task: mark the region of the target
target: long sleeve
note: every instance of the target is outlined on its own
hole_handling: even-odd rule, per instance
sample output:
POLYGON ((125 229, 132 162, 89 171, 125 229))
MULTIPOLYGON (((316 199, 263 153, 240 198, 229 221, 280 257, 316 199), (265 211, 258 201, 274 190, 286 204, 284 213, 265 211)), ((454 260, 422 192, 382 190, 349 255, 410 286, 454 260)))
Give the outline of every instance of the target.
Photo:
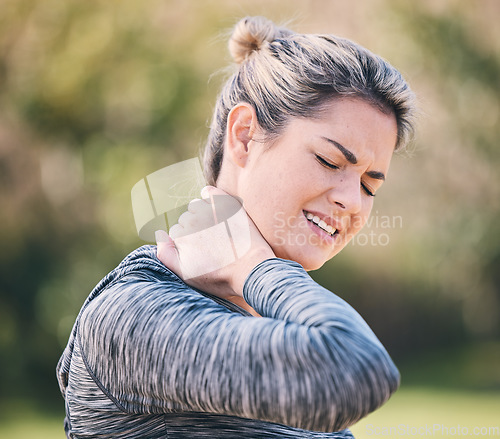
POLYGON ((295 262, 274 258, 263 262, 253 269, 246 280, 243 293, 245 299, 263 318, 249 317, 237 314, 179 281, 131 274, 113 283, 89 304, 81 315, 78 337, 86 367, 100 387, 125 413, 154 414, 187 411, 229 415, 283 424, 302 429, 327 432, 338 431, 352 424, 384 403, 399 384, 399 374, 387 353, 363 319, 342 299, 319 285, 295 262))

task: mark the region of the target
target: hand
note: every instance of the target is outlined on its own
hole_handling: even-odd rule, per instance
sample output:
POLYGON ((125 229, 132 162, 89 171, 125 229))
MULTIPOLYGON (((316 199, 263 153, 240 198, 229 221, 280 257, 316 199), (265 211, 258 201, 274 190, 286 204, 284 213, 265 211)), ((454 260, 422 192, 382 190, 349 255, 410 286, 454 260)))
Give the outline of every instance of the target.
POLYGON ((171 228, 169 234, 163 231, 157 231, 157 253, 159 260, 190 285, 199 289, 224 298, 236 295, 242 297, 244 281, 252 269, 259 263, 266 259, 276 256, 244 209, 239 201, 222 190, 208 185, 202 191, 202 199, 193 199, 188 206, 188 210, 179 217, 178 223, 171 228))

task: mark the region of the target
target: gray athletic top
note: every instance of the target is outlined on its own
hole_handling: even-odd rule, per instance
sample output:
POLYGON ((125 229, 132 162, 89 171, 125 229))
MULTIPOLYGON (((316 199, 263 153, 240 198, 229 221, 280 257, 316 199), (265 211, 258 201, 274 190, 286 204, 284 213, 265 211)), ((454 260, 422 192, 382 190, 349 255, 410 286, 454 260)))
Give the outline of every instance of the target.
POLYGON ((245 281, 243 297, 262 317, 255 317, 233 303, 190 287, 156 259, 156 246, 143 246, 129 255, 97 285, 85 302, 77 318, 67 345, 57 367, 57 376, 66 405, 65 430, 68 438, 352 438, 351 432, 346 428, 383 404, 398 387, 399 373, 384 348, 358 313, 342 299, 316 283, 298 263, 278 258, 265 260, 254 268, 245 281))

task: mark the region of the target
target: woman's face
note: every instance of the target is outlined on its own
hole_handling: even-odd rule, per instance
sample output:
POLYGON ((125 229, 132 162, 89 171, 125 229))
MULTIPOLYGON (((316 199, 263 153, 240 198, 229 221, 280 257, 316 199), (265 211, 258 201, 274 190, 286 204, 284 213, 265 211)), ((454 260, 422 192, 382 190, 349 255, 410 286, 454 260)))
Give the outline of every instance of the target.
POLYGON ((240 176, 238 195, 243 199, 244 207, 277 257, 298 261, 307 271, 317 269, 339 252, 361 229, 368 219, 374 200, 373 196, 381 186, 387 173, 397 137, 397 128, 395 116, 386 114, 364 100, 357 98, 334 99, 327 105, 320 118, 293 118, 281 136, 271 145, 249 141, 249 159, 240 176))

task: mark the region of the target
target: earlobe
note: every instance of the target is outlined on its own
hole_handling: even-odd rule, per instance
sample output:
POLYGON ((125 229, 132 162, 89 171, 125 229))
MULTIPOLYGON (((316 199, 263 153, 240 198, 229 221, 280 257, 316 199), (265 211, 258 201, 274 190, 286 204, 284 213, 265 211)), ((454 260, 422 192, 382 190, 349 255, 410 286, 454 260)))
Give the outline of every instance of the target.
POLYGON ((227 124, 226 147, 226 151, 227 155, 236 166, 244 167, 247 161, 248 155, 250 151, 250 143, 254 137, 257 125, 257 119, 255 110, 249 103, 240 103, 233 107, 228 116, 227 124))

